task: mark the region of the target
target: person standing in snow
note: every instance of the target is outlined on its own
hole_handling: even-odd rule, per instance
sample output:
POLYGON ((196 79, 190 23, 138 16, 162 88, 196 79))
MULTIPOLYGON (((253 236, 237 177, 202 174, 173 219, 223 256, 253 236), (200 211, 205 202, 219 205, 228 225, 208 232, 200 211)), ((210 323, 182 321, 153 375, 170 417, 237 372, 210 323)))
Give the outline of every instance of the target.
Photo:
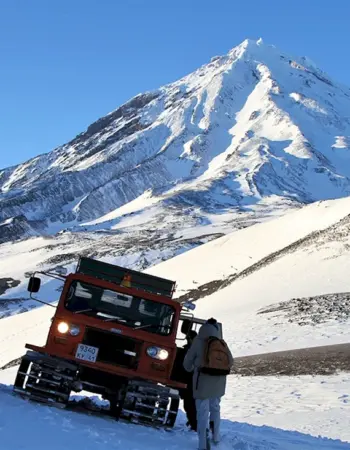
MULTIPOLYGON (((187 427, 188 425, 192 431, 197 431, 196 403, 193 394, 193 378, 192 373, 186 372, 185 381, 187 385, 187 388, 183 390, 182 395, 184 408, 187 418, 187 427)), ((187 343, 183 348, 186 355, 191 347, 193 342, 197 335, 196 331, 190 330, 187 336, 187 343)))
POLYGON ((225 394, 226 386, 226 378, 233 364, 233 358, 231 353, 224 340, 220 339, 219 327, 215 319, 209 319, 201 328, 191 347, 187 353, 184 360, 184 367, 186 371, 193 372, 193 395, 196 401, 197 417, 197 429, 199 441, 199 450, 205 450, 210 447, 209 434, 209 423, 212 432, 214 444, 218 444, 220 440, 220 405, 221 397, 225 394))
POLYGON ((191 346, 194 339, 197 335, 196 331, 190 329, 186 337, 187 342, 182 348, 178 348, 175 360, 173 369, 172 378, 177 381, 181 382, 187 385, 187 387, 183 389, 180 389, 180 396, 183 401, 183 405, 187 418, 187 426, 193 431, 197 431, 197 427, 196 408, 195 400, 193 396, 193 389, 192 384, 193 374, 186 371, 183 365, 185 357, 191 346))

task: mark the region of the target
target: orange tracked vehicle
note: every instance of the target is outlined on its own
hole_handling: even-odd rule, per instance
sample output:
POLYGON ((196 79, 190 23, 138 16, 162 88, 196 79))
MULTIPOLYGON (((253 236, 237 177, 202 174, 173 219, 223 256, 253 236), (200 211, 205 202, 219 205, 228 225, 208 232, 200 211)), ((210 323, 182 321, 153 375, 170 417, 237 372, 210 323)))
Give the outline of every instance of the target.
MULTIPOLYGON (((187 332, 205 322, 192 316, 192 303, 182 304, 172 299, 176 282, 88 258, 81 257, 74 273, 68 275, 51 272, 40 272, 45 275, 60 279, 65 282, 49 332, 45 346, 26 345, 28 352, 22 358, 14 385, 14 391, 33 400, 63 406, 68 405, 70 393, 84 391, 100 394, 111 403, 109 413, 116 418, 122 418, 155 426, 170 428, 174 425, 179 405, 179 390, 185 387, 175 363, 180 358, 182 349, 179 345, 179 333, 185 339, 187 332)), ((29 279, 28 288, 32 296, 40 290, 41 279, 35 274, 29 279)))

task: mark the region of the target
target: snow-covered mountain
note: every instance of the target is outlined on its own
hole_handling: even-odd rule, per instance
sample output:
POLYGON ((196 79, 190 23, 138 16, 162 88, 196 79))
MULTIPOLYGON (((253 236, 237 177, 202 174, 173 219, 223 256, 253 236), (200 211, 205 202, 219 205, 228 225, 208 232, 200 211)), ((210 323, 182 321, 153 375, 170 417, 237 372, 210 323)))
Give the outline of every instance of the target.
MULTIPOLYGON (((17 166, 0 170, 0 243, 28 237, 67 231, 66 241, 90 242, 85 252, 101 257, 135 254, 134 266, 143 268, 231 231, 316 200, 342 197, 350 194, 350 90, 333 81, 306 58, 291 57, 260 41, 246 40, 226 55, 212 58, 211 62, 178 81, 151 92, 139 95, 95 123, 67 144, 17 166)), ((66 263, 74 260, 67 254, 66 263)), ((62 242, 57 236, 57 246, 62 242)))
MULTIPOLYGON (((178 280, 177 297, 197 300, 196 317, 214 316, 223 322, 225 338, 236 356, 329 344, 350 343, 349 320, 350 197, 303 206, 316 200, 350 195, 350 91, 334 82, 305 58, 292 58, 259 41, 246 41, 223 57, 217 57, 194 73, 157 91, 138 96, 94 124, 68 144, 19 166, 0 171, 0 317, 4 317, 0 325, 0 424, 3 448, 58 449, 76 447, 110 449, 193 449, 197 443, 196 436, 181 429, 170 434, 31 404, 10 395, 17 367, 1 369, 21 356, 26 342, 40 345, 45 341, 54 309, 46 305, 24 313, 35 304, 27 299, 25 273, 65 264, 73 271, 78 254, 86 254, 131 267, 145 268, 156 263, 148 272, 178 280), (22 434, 18 432, 17 417, 21 417, 22 434), (298 210, 274 219, 293 208, 298 210)), ((229 378, 227 394, 222 402, 222 449, 286 450, 313 449, 335 450, 348 449, 350 444, 349 374, 326 376, 229 378), (331 441, 318 436, 346 441, 331 441)), ((55 302, 59 294, 59 283, 55 280, 43 284, 40 295, 43 300, 55 302)), ((180 415, 178 424, 181 428, 185 418, 180 415)))

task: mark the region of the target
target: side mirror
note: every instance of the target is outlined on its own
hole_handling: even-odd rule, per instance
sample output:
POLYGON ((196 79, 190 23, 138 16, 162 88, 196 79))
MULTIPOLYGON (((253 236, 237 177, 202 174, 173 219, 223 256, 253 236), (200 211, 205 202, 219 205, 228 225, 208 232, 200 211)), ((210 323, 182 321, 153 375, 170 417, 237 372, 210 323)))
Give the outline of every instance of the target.
POLYGON ((31 276, 29 279, 27 290, 32 293, 37 293, 40 289, 41 283, 41 279, 37 277, 31 276))
POLYGON ((197 307, 196 306, 194 303, 190 302, 185 302, 183 305, 183 307, 187 308, 189 310, 193 310, 197 307))

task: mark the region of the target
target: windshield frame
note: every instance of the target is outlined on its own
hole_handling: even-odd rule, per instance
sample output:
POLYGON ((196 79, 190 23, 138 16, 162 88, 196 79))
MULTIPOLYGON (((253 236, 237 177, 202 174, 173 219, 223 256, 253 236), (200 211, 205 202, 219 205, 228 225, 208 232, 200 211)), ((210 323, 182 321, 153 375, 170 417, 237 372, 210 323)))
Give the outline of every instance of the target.
MULTIPOLYGON (((84 276, 78 276, 73 274, 68 277, 60 301, 60 308, 72 314, 95 320, 108 325, 115 324, 121 325, 130 330, 140 330, 162 338, 168 338, 174 334, 180 311, 180 307, 172 300, 166 297, 152 294, 138 289, 127 288, 102 280, 96 280, 95 278, 84 276), (157 329, 156 323, 153 327, 147 323, 133 324, 127 323, 127 319, 119 320, 117 314, 115 314, 115 319, 112 318, 113 313, 108 313, 102 307, 101 315, 93 314, 88 314, 87 308, 75 312, 67 307, 69 293, 72 287, 75 283, 80 283, 91 286, 94 288, 118 294, 121 296, 128 296, 132 297, 132 301, 136 301, 139 308, 142 301, 149 302, 159 305, 164 305, 171 310, 171 320, 169 320, 169 327, 163 327, 163 332, 161 324, 157 329)), ((141 312, 139 320, 142 321, 141 312)), ((138 323, 138 320, 133 321, 138 323)))

